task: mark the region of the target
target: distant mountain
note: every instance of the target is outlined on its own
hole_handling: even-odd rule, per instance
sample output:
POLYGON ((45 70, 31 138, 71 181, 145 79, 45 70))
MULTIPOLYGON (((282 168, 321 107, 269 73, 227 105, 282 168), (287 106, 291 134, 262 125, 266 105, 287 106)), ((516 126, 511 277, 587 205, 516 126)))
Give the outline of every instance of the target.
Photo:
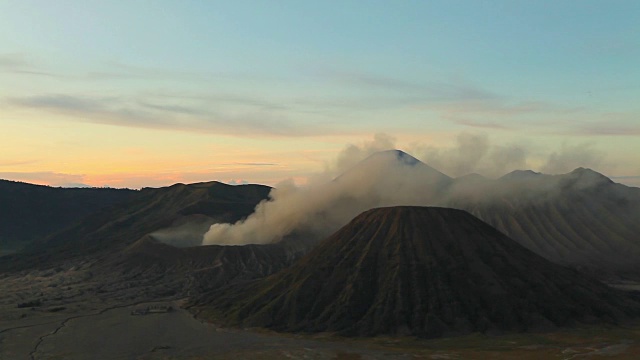
POLYGON ((204 229, 203 222, 234 222, 252 213, 257 204, 268 197, 271 188, 260 185, 246 185, 232 186, 217 182, 189 184, 178 184, 162 188, 144 188, 131 200, 92 214, 82 222, 33 244, 23 255, 5 259, 4 264, 0 260, 0 268, 14 268, 28 263, 44 266, 51 262, 56 262, 75 257, 89 257, 99 253, 104 257, 106 253, 120 254, 125 248, 145 236, 161 230, 166 230, 163 234, 170 234, 175 227, 186 226, 191 222, 204 229))
POLYGON ((74 224, 91 214, 97 211, 113 205, 125 202, 135 196, 137 191, 125 189, 97 188, 58 188, 4 180, 0 180, 0 250, 13 249, 19 249, 34 241, 50 235, 74 224))
POLYGON ((340 175, 334 181, 338 183, 357 183, 362 190, 373 192, 369 195, 379 194, 383 191, 393 192, 404 201, 411 201, 416 198, 423 199, 433 196, 451 183, 453 179, 406 153, 400 150, 390 150, 374 153, 340 175))
POLYGON ((603 175, 589 169, 580 168, 564 175, 548 175, 526 171, 516 171, 495 180, 470 181, 466 179, 456 179, 449 188, 446 195, 438 204, 444 206, 464 209, 495 227, 534 252, 554 262, 578 268, 595 274, 601 278, 626 276, 638 278, 640 274, 640 189, 615 183, 603 175))
POLYGON ((613 323, 640 314, 640 306, 622 294, 573 270, 556 265, 529 251, 490 226, 464 211, 441 208, 411 207, 395 207, 370 210, 358 216, 290 267, 265 279, 230 287, 204 295, 193 302, 205 314, 213 314, 228 323, 244 326, 260 326, 280 331, 335 332, 344 335, 370 336, 387 334, 432 337, 479 332, 522 331, 595 322, 613 323))
MULTIPOLYGON (((615 183, 605 176, 590 169, 578 168, 566 174, 549 175, 527 170, 516 170, 497 179, 490 179, 477 174, 472 174, 453 179, 413 157, 399 150, 390 150, 376 153, 347 170, 321 192, 329 194, 321 200, 325 203, 311 218, 329 230, 334 231, 361 212, 374 207, 406 205, 451 207, 466 210, 503 232, 529 249, 554 262, 576 268, 607 280, 629 279, 640 280, 640 189, 615 183)), ((331 232, 317 232, 325 237, 331 232)))
POLYGON ((595 275, 602 279, 640 278, 640 189, 615 183, 605 176, 590 169, 579 168, 567 174, 549 175, 527 170, 516 170, 498 179, 490 179, 474 174, 453 179, 399 150, 377 152, 336 178, 337 185, 325 192, 339 200, 329 201, 316 218, 334 220, 327 227, 334 231, 358 213, 374 207, 404 205, 451 207, 466 210, 495 227, 534 252, 554 262, 570 266, 595 275))
MULTIPOLYGON (((286 238, 287 254, 308 252, 319 240, 335 231, 361 212, 375 207, 408 205, 449 207, 466 210, 509 236, 530 250, 554 262, 579 269, 605 280, 625 278, 640 280, 640 189, 617 184, 603 175, 588 169, 580 168, 563 175, 548 175, 526 170, 515 171, 498 179, 489 179, 476 174, 453 179, 400 150, 391 150, 374 154, 334 179, 310 192, 300 191, 292 202, 277 200, 283 229, 278 238, 286 238)), ((115 256, 132 244, 146 236, 168 245, 186 247, 199 245, 202 236, 213 223, 233 223, 252 214, 257 204, 268 198, 271 188, 259 185, 232 186, 214 182, 186 185, 180 184, 158 189, 144 189, 138 192, 106 189, 61 189, 38 187, 38 191, 83 194, 89 203, 94 190, 99 194, 117 194, 127 198, 121 202, 96 212, 73 210, 88 218, 74 224, 69 216, 65 230, 45 238, 45 229, 31 219, 41 219, 43 224, 59 225, 66 222, 52 220, 73 212, 59 209, 74 203, 70 201, 46 201, 48 197, 19 197, 27 199, 42 199, 39 216, 28 217, 24 211, 12 211, 0 219, 4 223, 0 233, 28 220, 28 226, 23 224, 20 231, 39 233, 29 255, 0 261, 0 268, 14 268, 18 263, 45 266, 47 262, 108 252, 115 256)), ((255 232, 280 228, 260 220, 253 222, 255 232)), ((11 191, 11 200, 0 202, 0 207, 15 203, 14 198, 21 192, 11 191)), ((33 185, 15 184, 29 188, 33 185)))

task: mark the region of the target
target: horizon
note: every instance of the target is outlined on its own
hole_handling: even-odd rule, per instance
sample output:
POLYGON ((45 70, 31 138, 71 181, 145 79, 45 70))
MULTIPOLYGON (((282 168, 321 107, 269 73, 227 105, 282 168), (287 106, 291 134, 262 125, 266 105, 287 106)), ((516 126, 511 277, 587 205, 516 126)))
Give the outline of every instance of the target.
MULTIPOLYGON (((214 182, 232 186, 253 185, 268 186, 276 189, 278 184, 271 185, 256 182, 244 181, 238 182, 234 180, 229 181, 215 180, 206 180, 186 183, 180 182, 169 184, 162 186, 121 187, 112 187, 107 185, 99 186, 93 186, 85 184, 64 184, 54 185, 39 183, 34 183, 18 180, 0 178, 0 180, 40 186, 70 189, 79 188, 91 188, 96 189, 101 188, 105 189, 128 190, 141 190, 145 188, 157 188, 168 187, 180 184, 185 185, 205 184, 214 182)), ((625 177, 611 177, 596 171, 590 168, 578 167, 564 173, 550 174, 539 172, 529 169, 515 169, 496 177, 488 177, 474 172, 452 177, 452 179, 458 179, 474 175, 479 176, 491 180, 497 180, 510 174, 520 172, 531 172, 537 175, 556 176, 561 176, 569 174, 579 170, 586 170, 593 171, 608 178, 616 183, 631 187, 640 187, 640 184, 636 185, 632 184, 636 177, 631 177, 631 184, 619 180, 625 180, 625 177)), ((392 151, 400 151, 410 156, 412 155, 398 149, 387 149, 379 152, 392 151)), ((307 183, 295 185, 304 187, 307 183)), ((419 158, 418 161, 422 162, 419 158)))
POLYGON ((275 185, 288 179, 299 185, 339 163, 342 155, 350 151, 363 154, 384 148, 400 148, 453 178, 472 172, 494 178, 519 168, 558 175, 580 167, 591 168, 620 183, 640 188, 640 72, 639 3, 632 1, 519 1, 403 3, 399 4, 346 2, 212 3, 161 1, 151 3, 116 1, 100 4, 69 1, 34 1, 0 2, 0 88, 0 178, 52 186, 70 185, 123 188, 154 187, 206 181, 275 185))

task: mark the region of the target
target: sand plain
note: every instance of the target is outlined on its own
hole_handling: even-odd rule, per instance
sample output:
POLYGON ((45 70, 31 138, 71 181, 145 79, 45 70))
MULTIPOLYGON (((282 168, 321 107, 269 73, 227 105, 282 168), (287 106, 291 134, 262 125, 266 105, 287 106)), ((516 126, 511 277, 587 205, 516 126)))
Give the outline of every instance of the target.
POLYGON ((326 334, 285 334, 256 329, 236 329, 222 328, 202 320, 180 306, 185 295, 179 291, 185 284, 169 276, 141 278, 137 276, 125 277, 96 272, 91 263, 78 261, 63 268, 38 270, 9 274, 0 274, 0 360, 97 359, 338 359, 342 360, 375 359, 634 359, 640 358, 640 324, 621 327, 590 327, 560 330, 542 334, 514 334, 499 336, 489 336, 478 334, 456 338, 426 340, 402 337, 342 338, 326 334), (131 311, 153 305, 171 305, 177 311, 139 316, 131 315, 131 311), (169 290, 174 290, 179 296, 164 296, 169 290))

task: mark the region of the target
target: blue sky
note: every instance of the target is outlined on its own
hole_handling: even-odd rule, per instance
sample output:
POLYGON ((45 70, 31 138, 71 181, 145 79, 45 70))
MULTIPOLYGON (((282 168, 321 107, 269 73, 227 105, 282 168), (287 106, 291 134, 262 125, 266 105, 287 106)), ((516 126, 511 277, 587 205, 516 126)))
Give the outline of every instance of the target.
POLYGON ((454 145, 461 132, 487 135, 493 145, 527 144, 527 167, 543 169, 551 153, 573 146, 597 149, 600 162, 585 164, 632 184, 640 170, 640 51, 640 1, 219 1, 0 1, 0 123, 4 130, 0 137, 0 176, 54 184, 62 178, 98 185, 103 181, 125 186, 158 185, 174 181, 237 178, 273 183, 288 177, 298 177, 334 156, 344 144, 362 141, 379 132, 394 135, 398 147, 422 145, 445 149, 454 145), (280 164, 252 168, 227 165, 234 162, 280 164))

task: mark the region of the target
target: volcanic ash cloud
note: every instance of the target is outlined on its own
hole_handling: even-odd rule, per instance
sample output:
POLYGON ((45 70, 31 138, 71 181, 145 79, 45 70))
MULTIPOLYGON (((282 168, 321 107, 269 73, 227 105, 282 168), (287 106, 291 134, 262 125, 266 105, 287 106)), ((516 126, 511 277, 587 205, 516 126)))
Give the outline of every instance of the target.
POLYGON ((335 230, 361 212, 373 207, 401 205, 429 205, 440 189, 450 182, 450 178, 407 154, 397 150, 377 152, 331 181, 300 188, 290 183, 280 184, 270 195, 270 200, 260 203, 253 214, 245 220, 234 224, 214 224, 204 236, 203 244, 239 245, 246 244, 262 244, 276 242, 294 231, 310 232, 316 234, 325 234, 335 230))

